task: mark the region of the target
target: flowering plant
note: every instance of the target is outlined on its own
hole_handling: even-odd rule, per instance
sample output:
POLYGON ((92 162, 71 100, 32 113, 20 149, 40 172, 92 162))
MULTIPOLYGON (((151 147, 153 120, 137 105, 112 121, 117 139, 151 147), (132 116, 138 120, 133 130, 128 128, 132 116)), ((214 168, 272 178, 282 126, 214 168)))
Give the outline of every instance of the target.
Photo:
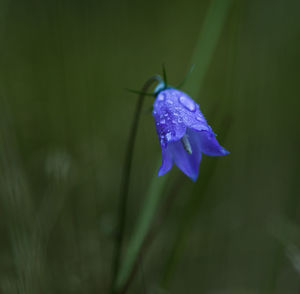
POLYGON ((230 153, 222 147, 218 142, 214 133, 201 112, 199 106, 185 93, 174 88, 167 88, 156 91, 156 98, 153 107, 153 113, 156 129, 160 143, 162 154, 162 164, 158 172, 158 176, 162 176, 172 168, 174 162, 178 167, 183 172, 194 181, 197 179, 198 175, 200 161, 203 153, 210 156, 222 156, 230 153))

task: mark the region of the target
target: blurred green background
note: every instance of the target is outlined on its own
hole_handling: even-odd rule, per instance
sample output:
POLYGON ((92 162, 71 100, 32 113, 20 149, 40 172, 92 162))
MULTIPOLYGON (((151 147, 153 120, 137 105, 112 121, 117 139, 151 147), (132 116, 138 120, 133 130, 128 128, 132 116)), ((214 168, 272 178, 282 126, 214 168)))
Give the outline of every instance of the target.
MULTIPOLYGON (((169 83, 176 84, 181 81, 192 63, 196 63, 196 68, 184 90, 196 99, 222 145, 231 152, 229 156, 219 158, 203 157, 198 181, 194 184, 174 167, 170 173, 163 191, 163 219, 147 252, 142 256, 137 273, 128 293, 185 293, 228 294, 273 293, 298 294, 300 289, 300 193, 298 184, 300 175, 300 115, 299 111, 300 45, 300 4, 299 0, 166 1, 26 0, 0 0, 0 9, 0 282, 0 293, 108 293, 111 276, 111 268, 122 167, 129 131, 137 96, 124 91, 126 87, 138 90, 150 76, 161 71, 161 63, 166 63, 169 83)), ((161 155, 150 109, 153 98, 147 98, 139 129, 133 161, 125 246, 131 235, 149 186, 157 170, 157 161, 161 155)))

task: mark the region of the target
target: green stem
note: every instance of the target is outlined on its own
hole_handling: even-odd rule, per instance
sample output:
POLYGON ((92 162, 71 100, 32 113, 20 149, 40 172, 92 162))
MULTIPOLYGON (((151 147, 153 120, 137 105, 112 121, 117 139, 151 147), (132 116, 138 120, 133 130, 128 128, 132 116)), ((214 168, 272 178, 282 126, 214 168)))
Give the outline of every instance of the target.
POLYGON ((152 222, 162 195, 162 191, 165 185, 166 181, 168 177, 166 176, 158 179, 152 183, 145 198, 145 202, 142 207, 142 210, 138 219, 136 223, 136 226, 128 245, 128 248, 118 274, 116 283, 117 293, 124 293, 128 289, 129 285, 132 280, 134 271, 136 267, 136 263, 142 251, 143 246, 147 237, 149 233, 152 222))
POLYGON ((115 289, 115 285, 120 265, 121 256, 125 231, 126 211, 128 196, 132 163, 135 141, 142 108, 145 97, 145 94, 150 86, 155 82, 161 82, 162 80, 160 76, 156 75, 147 80, 142 89, 138 99, 132 124, 129 139, 125 156, 121 187, 120 194, 120 199, 118 217, 118 231, 116 237, 114 253, 113 266, 112 280, 111 289, 111 293, 116 293, 115 289))

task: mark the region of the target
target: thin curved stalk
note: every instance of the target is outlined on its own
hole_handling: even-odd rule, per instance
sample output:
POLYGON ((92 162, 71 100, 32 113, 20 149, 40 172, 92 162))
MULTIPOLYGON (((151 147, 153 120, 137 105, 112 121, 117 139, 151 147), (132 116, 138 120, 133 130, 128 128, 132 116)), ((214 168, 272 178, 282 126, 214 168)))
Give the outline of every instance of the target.
POLYGON ((125 158, 122 178, 120 194, 120 199, 118 215, 118 230, 116 236, 113 264, 112 280, 111 289, 111 293, 115 293, 115 285, 120 265, 121 255, 123 244, 125 230, 126 218, 126 211, 128 199, 128 195, 133 155, 136 136, 141 112, 145 98, 145 94, 150 87, 156 82, 161 82, 162 80, 159 75, 155 75, 147 80, 142 89, 138 99, 133 120, 129 137, 125 158))

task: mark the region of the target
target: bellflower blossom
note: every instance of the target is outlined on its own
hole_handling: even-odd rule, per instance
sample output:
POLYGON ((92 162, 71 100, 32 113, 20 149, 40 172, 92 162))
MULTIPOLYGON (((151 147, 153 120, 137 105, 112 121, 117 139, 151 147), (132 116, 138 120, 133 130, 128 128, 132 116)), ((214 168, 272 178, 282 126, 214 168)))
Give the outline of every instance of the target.
POLYGON ((218 142, 214 133, 201 112, 198 105, 185 93, 174 88, 168 88, 156 91, 156 98, 153 107, 153 113, 156 129, 160 143, 162 154, 162 164, 158 172, 158 176, 161 176, 169 171, 175 163, 179 169, 194 181, 197 179, 202 153, 211 156, 223 156, 229 153, 218 142))

